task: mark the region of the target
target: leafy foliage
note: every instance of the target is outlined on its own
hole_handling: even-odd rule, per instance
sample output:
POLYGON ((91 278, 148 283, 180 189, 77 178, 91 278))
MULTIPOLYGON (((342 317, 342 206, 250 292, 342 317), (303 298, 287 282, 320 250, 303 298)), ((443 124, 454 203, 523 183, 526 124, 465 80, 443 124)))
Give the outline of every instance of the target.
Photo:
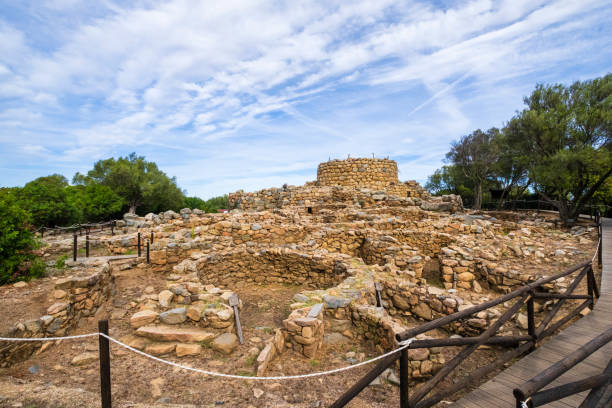
POLYGON ((453 169, 460 168, 473 187, 475 207, 478 208, 484 187, 501 189, 500 203, 511 195, 520 196, 526 194, 528 188, 558 209, 562 221, 567 222, 576 217, 588 202, 594 198, 607 202, 612 202, 612 195, 610 177, 612 173, 612 73, 603 77, 587 81, 578 81, 569 86, 559 84, 547 85, 538 85, 530 95, 524 99, 526 108, 514 116, 500 132, 493 128, 485 132, 478 130, 454 143, 446 157, 452 165, 445 166, 430 177, 427 187, 434 193, 457 192, 466 184, 453 169))
POLYGON ((228 209, 228 195, 214 197, 205 201, 197 197, 185 197, 184 202, 185 207, 193 209, 197 208, 202 210, 208 213, 216 213, 220 209, 228 209))
POLYGON ((121 211, 124 205, 124 200, 108 186, 95 184, 85 186, 81 185, 67 187, 67 201, 78 211, 78 215, 74 221, 81 223, 102 221, 107 220, 121 216, 121 211))
POLYGON ((6 189, 0 189, 0 285, 41 275, 44 273, 44 266, 41 261, 37 261, 33 251, 37 245, 30 223, 31 215, 20 207, 13 191, 6 189))
POLYGON ((131 153, 128 157, 112 158, 96 162, 93 169, 85 175, 78 173, 73 177, 73 183, 88 186, 97 184, 109 187, 127 203, 130 212, 144 214, 150 212, 159 212, 171 209, 178 210, 183 202, 183 194, 176 184, 176 178, 170 178, 158 168, 154 162, 146 161, 144 157, 131 153))
POLYGON ((67 199, 67 192, 68 182, 66 178, 58 174, 54 174, 46 177, 40 177, 28 183, 18 192, 19 204, 31 214, 34 225, 41 226, 52 226, 68 224, 78 217, 78 211, 67 199))

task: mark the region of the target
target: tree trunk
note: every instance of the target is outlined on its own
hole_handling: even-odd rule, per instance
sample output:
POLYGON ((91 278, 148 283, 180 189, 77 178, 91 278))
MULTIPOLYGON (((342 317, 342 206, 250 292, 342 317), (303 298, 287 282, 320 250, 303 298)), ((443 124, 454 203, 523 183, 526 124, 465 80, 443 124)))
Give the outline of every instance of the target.
POLYGON ((560 200, 559 203, 558 207, 559 213, 559 217, 563 225, 568 225, 568 219, 570 218, 570 214, 568 206, 566 201, 564 200, 560 200))
POLYGON ((134 214, 135 214, 135 212, 137 204, 135 202, 131 202, 130 205, 129 213, 134 214))
POLYGON ((482 181, 477 182, 477 186, 475 194, 475 200, 474 204, 473 209, 479 210, 481 209, 482 201, 482 181))

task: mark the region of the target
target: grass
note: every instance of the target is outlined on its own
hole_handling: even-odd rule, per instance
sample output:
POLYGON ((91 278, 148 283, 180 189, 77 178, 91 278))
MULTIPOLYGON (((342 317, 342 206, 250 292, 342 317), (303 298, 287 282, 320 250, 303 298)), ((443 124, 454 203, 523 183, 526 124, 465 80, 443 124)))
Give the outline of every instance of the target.
POLYGON ((68 255, 62 255, 58 257, 55 263, 55 268, 60 269, 64 269, 65 267, 65 262, 68 258, 68 255))
POLYGON ((315 359, 311 359, 310 362, 311 367, 315 368, 319 366, 320 364, 320 362, 319 361, 315 359))
POLYGON ((134 249, 130 249, 126 251, 125 254, 126 255, 133 255, 137 253, 138 252, 134 249))
POLYGON ((252 366, 255 362, 257 358, 257 356, 256 355, 252 355, 247 358, 246 363, 247 367, 248 367, 252 366))
POLYGON ((207 339, 209 340, 204 340, 199 342, 200 345, 204 348, 211 348, 211 344, 213 340, 214 339, 207 339))
POLYGON ((255 374, 253 372, 247 371, 238 371, 237 374, 244 377, 253 377, 255 374))

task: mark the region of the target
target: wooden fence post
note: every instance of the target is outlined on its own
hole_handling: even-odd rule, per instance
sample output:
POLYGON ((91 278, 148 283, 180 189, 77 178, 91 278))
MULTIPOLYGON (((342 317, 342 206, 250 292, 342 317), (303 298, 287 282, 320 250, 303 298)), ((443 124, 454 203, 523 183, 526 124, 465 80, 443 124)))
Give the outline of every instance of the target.
POLYGON ((146 246, 146 262, 149 263, 150 263, 150 243, 151 242, 147 241, 146 246))
POLYGON ((400 408, 409 408, 409 373, 408 348, 404 348, 401 352, 400 361, 400 408))
POLYGON ((140 259, 141 255, 141 234, 139 231, 137 234, 137 255, 140 259))
POLYGON ((528 325, 528 333, 531 337, 533 341, 533 345, 530 349, 530 351, 535 350, 536 346, 537 337, 536 333, 534 309, 534 292, 532 291, 530 295, 529 299, 527 303, 528 325))
POLYGON ((74 232, 73 237, 73 261, 75 261, 76 263, 77 257, 77 236, 76 232, 74 232))
MULTIPOLYGON (((101 401, 101 408, 111 408, 111 389, 110 366, 110 360, 109 339, 103 336, 99 336, 99 348, 100 370, 101 401)), ((108 335, 108 320, 100 320, 98 325, 99 327, 99 332, 108 335)))
POLYGON ((152 230, 150 233, 150 243, 152 244, 154 241, 154 233, 152 230))
POLYGON ((87 231, 86 238, 86 258, 90 257, 89 256, 90 244, 89 234, 87 231))

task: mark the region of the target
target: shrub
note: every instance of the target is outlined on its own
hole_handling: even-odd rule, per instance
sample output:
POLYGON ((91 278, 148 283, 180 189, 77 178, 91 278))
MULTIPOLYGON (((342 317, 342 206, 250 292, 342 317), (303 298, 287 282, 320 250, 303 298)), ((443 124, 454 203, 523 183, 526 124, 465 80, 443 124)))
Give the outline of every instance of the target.
POLYGON ((33 251, 38 247, 30 222, 31 218, 29 213, 19 207, 13 193, 6 189, 0 189, 0 285, 44 275, 44 263, 36 257, 33 251))

